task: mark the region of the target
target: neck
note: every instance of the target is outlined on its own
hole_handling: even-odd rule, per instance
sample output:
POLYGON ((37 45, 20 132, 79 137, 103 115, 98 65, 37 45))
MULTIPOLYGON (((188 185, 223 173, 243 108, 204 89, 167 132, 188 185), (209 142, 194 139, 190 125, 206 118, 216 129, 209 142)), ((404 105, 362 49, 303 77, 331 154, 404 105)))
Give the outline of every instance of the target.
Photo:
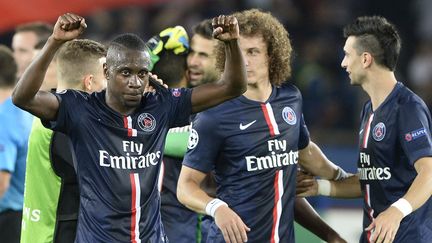
POLYGON ((108 93, 108 89, 107 88, 105 95, 105 101, 108 106, 109 107, 113 110, 119 113, 124 116, 127 116, 132 113, 137 108, 135 107, 127 107, 123 105, 119 105, 121 104, 121 101, 115 98, 111 95, 108 93))
POLYGON ((362 87, 370 97, 372 104, 372 109, 375 111, 385 100, 391 92, 396 85, 397 81, 392 71, 378 71, 371 75, 370 75, 362 85, 362 87))
POLYGON ((268 81, 266 82, 258 82, 254 84, 248 84, 247 89, 247 90, 244 94, 245 97, 251 100, 262 102, 263 102, 267 101, 270 96, 272 91, 272 87, 270 82, 268 81))
POLYGON ((0 88, 0 103, 3 103, 7 98, 11 97, 13 90, 14 89, 10 87, 6 87, 4 88, 0 88))

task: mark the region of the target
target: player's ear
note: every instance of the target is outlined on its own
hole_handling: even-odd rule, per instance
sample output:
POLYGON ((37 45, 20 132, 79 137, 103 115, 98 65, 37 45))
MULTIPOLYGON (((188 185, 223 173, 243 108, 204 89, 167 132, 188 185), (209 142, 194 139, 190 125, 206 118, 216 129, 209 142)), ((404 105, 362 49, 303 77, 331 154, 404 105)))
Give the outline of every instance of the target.
POLYGON ((85 92, 90 93, 93 91, 92 88, 93 80, 94 76, 90 74, 89 75, 85 75, 83 79, 83 83, 84 89, 85 92))
POLYGON ((106 80, 109 80, 108 68, 106 63, 103 63, 103 69, 104 75, 106 80))
POLYGON ((371 66, 373 61, 373 56, 368 52, 363 52, 362 55, 362 62, 363 68, 367 68, 371 66))

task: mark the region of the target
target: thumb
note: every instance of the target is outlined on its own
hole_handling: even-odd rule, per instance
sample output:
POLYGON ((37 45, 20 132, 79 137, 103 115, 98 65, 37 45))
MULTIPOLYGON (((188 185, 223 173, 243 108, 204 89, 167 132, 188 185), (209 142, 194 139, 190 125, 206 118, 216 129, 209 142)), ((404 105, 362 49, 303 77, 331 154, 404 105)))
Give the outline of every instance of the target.
POLYGON ((374 229, 375 227, 375 221, 374 221, 364 230, 369 231, 370 231, 374 229))

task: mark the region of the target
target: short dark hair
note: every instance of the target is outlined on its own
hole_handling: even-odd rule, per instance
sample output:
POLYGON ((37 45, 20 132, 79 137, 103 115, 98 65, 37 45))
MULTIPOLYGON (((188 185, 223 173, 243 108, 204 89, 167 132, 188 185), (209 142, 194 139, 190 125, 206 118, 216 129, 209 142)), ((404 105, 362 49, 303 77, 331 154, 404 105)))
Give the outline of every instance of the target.
POLYGON ((184 75, 187 68, 186 57, 187 59, 187 54, 181 54, 177 55, 171 51, 164 51, 159 54, 159 61, 155 64, 153 68, 152 73, 156 74, 161 79, 162 79, 169 87, 171 83, 179 82, 184 75))
POLYGON ((127 33, 116 36, 112 41, 111 41, 108 47, 107 52, 107 65, 110 61, 111 60, 115 60, 114 56, 113 56, 118 50, 126 48, 127 49, 135 50, 150 53, 150 49, 149 48, 146 44, 138 35, 131 33, 127 33))
POLYGON ((4 45, 0 45, 0 87, 12 87, 14 86, 16 82, 17 66, 15 59, 14 61, 13 53, 11 49, 4 45))
POLYGON ((28 23, 20 25, 15 28, 15 33, 24 32, 34 32, 36 35, 38 40, 36 44, 35 49, 41 49, 52 33, 53 29, 53 25, 43 22, 30 22, 32 23, 28 23))
POLYGON ((193 34, 197 34, 207 39, 213 39, 213 33, 212 20, 210 19, 205 19, 193 27, 193 34))
POLYGON ((382 16, 363 16, 357 18, 354 22, 344 27, 344 37, 346 38, 352 36, 356 37, 356 43, 354 47, 358 53, 365 52, 365 51, 371 53, 377 63, 378 64, 388 68, 389 70, 393 71, 395 70, 401 47, 401 39, 395 26, 382 16))

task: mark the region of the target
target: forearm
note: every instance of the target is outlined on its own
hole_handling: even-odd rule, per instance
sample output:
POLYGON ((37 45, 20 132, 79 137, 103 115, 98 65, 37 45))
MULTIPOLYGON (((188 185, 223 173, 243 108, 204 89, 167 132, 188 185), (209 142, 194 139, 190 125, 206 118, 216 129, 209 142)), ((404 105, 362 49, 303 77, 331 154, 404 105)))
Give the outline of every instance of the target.
POLYGON ((331 186, 330 195, 331 197, 344 198, 358 198, 362 196, 361 188, 358 175, 353 175, 349 177, 338 181, 330 181, 331 186))
POLYGON ((326 179, 335 179, 338 173, 338 167, 328 159, 316 144, 311 141, 308 146, 304 149, 300 151, 299 156, 299 162, 302 168, 314 175, 326 179))
POLYGON ((319 215, 307 201, 306 199, 302 198, 296 198, 295 202, 294 215, 296 222, 298 223, 311 232, 316 235, 322 240, 327 241, 333 236, 338 235, 338 233, 331 228, 327 223, 325 223, 319 215))
POLYGON ((247 87, 247 78, 245 66, 242 54, 239 46, 238 39, 227 41, 226 40, 225 44, 225 63, 224 72, 222 78, 227 88, 227 94, 229 94, 233 97, 239 96, 245 92, 247 87))
POLYGON ((199 185, 194 182, 190 180, 186 180, 179 183, 177 189, 177 197, 180 202, 188 208, 198 213, 206 214, 205 210, 207 203, 214 199, 207 195, 203 189, 201 189, 199 185))
POLYGON ((26 108, 26 107, 32 100, 36 95, 40 88, 43 82, 45 75, 46 71, 54 56, 56 52, 60 47, 64 43, 55 40, 51 37, 50 37, 40 53, 36 56, 34 60, 26 70, 23 74, 19 81, 16 85, 12 95, 14 104, 22 108, 26 108))
MULTIPOLYGON (((409 188, 408 192, 402 197, 405 199, 411 204, 413 211, 420 207, 431 197, 432 193, 432 166, 428 164, 432 163, 432 159, 431 161, 424 163, 420 169, 417 165, 416 167, 418 174, 409 188)), ((417 162, 418 163, 421 161, 417 162)))
POLYGON ((8 189, 10 184, 10 180, 11 174, 9 172, 5 171, 0 171, 0 200, 4 195, 4 194, 8 189))

